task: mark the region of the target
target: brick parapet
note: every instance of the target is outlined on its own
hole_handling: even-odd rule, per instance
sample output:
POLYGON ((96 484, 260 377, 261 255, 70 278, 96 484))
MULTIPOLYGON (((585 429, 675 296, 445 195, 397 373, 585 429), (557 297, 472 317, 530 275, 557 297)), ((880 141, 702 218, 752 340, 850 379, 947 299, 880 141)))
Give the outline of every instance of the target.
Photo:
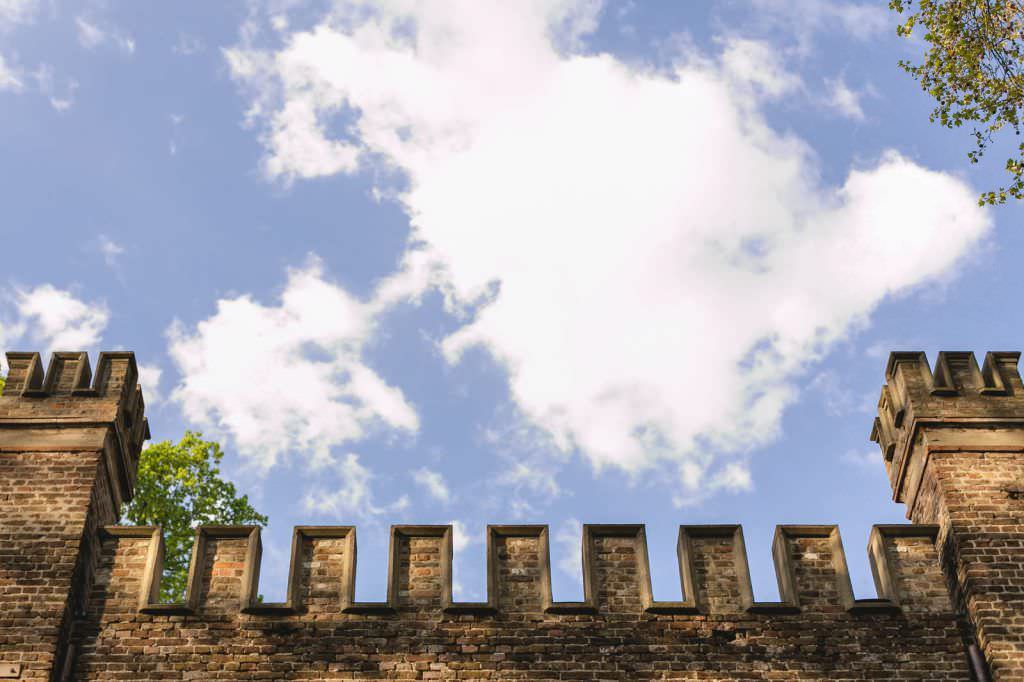
MULTIPOLYGON (((158 603, 164 544, 159 527, 114 526, 103 529, 109 552, 145 550, 142 571, 120 577, 131 585, 140 612, 194 615, 209 610, 209 594, 218 594, 216 610, 224 608, 224 589, 209 590, 221 578, 230 578, 233 611, 259 615, 391 615, 428 611, 491 616, 525 612, 564 615, 638 614, 689 615, 716 613, 790 614, 840 610, 848 613, 893 612, 931 600, 928 612, 951 612, 948 593, 936 599, 933 585, 924 586, 919 565, 906 575, 892 548, 911 545, 932 548, 938 531, 937 525, 875 525, 868 550, 879 598, 854 599, 839 527, 826 525, 786 525, 777 527, 773 549, 781 598, 778 602, 754 601, 741 526, 731 525, 680 526, 677 548, 683 601, 660 601, 653 598, 644 526, 640 525, 584 525, 583 534, 584 600, 563 603, 552 599, 547 526, 488 526, 486 602, 456 602, 452 596, 452 526, 395 526, 391 529, 387 597, 382 603, 355 601, 356 531, 352 526, 304 526, 294 528, 286 602, 266 603, 256 600, 262 552, 259 526, 200 526, 196 532, 185 600, 179 603, 158 603), (236 557, 225 563, 218 556, 222 551, 236 557), (830 596, 822 602, 823 585, 830 596)), ((111 590, 123 589, 117 580, 111 590)))
POLYGON ((164 548, 160 529, 114 526, 122 502, 131 498, 141 445, 149 433, 132 353, 101 353, 94 376, 82 353, 56 353, 44 373, 38 354, 9 354, 11 373, 0 403, 0 680, 13 665, 24 680, 285 680, 424 679, 557 680, 812 679, 969 680, 973 674, 965 644, 979 642, 997 679, 1024 679, 1019 653, 1024 650, 1019 614, 1024 612, 1024 543, 1018 499, 1024 499, 1024 392, 1013 353, 993 353, 979 366, 969 353, 943 353, 933 372, 919 353, 893 355, 872 436, 881 443, 896 498, 907 502, 912 525, 875 526, 867 548, 878 597, 855 599, 839 529, 831 525, 778 526, 772 548, 781 599, 759 602, 753 595, 742 528, 734 525, 680 526, 677 548, 682 599, 666 602, 653 598, 645 528, 641 525, 586 525, 582 537, 583 600, 553 601, 548 528, 536 525, 490 526, 487 531, 487 594, 483 602, 456 602, 452 592, 453 535, 451 526, 393 526, 385 602, 359 602, 355 595, 356 528, 302 525, 294 530, 285 602, 268 604, 258 599, 262 546, 258 527, 208 526, 197 529, 185 600, 171 605, 158 600, 164 548))
POLYGON ((393 526, 387 601, 376 603, 354 602, 356 533, 353 527, 296 527, 286 603, 272 604, 256 602, 260 557, 259 529, 251 527, 209 527, 198 530, 185 603, 155 604, 161 547, 159 528, 107 528, 100 571, 83 631, 77 679, 189 679, 201 670, 206 679, 532 679, 689 679, 687 670, 716 673, 715 679, 970 679, 961 639, 936 557, 934 526, 878 526, 872 533, 870 554, 879 587, 879 599, 854 600, 838 529, 834 526, 781 526, 776 533, 775 558, 780 571, 781 602, 754 602, 740 526, 682 526, 678 546, 683 601, 665 602, 653 600, 643 525, 589 525, 583 531, 584 599, 580 602, 553 602, 546 526, 490 526, 487 533, 487 600, 469 603, 451 601, 451 526, 393 526), (232 652, 259 652, 250 658, 232 652))

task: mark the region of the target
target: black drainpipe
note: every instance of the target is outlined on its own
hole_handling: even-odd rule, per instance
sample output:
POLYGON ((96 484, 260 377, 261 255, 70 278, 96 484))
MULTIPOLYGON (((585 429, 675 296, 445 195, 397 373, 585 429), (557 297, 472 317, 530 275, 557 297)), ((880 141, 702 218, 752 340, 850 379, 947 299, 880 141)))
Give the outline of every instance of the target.
POLYGON ((991 682, 992 679, 988 671, 988 668, 983 656, 977 644, 973 643, 968 645, 968 653, 971 669, 976 682, 991 682))

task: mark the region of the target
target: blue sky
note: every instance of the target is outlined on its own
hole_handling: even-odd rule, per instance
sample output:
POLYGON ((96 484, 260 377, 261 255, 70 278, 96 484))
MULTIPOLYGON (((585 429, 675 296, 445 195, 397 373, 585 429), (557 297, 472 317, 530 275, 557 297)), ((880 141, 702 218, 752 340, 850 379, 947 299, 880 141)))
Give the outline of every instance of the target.
POLYGON ((177 440, 188 427, 224 442, 227 474, 268 514, 261 591, 271 599, 283 596, 291 529, 296 524, 356 524, 359 529, 358 598, 383 599, 389 523, 456 523, 456 597, 482 599, 486 523, 548 523, 552 530, 555 598, 577 599, 580 522, 646 522, 657 598, 679 596, 674 550, 678 524, 743 522, 758 599, 776 598, 769 540, 777 523, 839 523, 858 597, 874 596, 864 549, 871 524, 903 521, 868 433, 889 349, 1019 349, 1020 206, 979 209, 976 194, 1001 182, 1001 156, 975 168, 966 161, 968 134, 928 124, 929 101, 895 62, 920 55, 921 42, 899 40, 883 3, 801 2, 656 3, 555 1, 544 3, 131 3, 0 0, 0 231, 5 249, 0 347, 13 350, 133 349, 140 358, 153 438, 177 440))

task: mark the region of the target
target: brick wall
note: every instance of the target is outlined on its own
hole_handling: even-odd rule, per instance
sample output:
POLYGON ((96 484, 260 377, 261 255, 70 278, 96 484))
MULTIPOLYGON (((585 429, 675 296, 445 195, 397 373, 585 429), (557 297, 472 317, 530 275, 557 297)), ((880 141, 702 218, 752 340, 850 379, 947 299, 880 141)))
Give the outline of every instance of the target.
POLYGON ((636 526, 592 526, 585 528, 589 588, 583 603, 551 603, 547 540, 543 527, 491 527, 489 577, 495 601, 470 605, 450 603, 451 530, 448 526, 395 527, 392 540, 392 584, 388 603, 352 604, 354 530, 340 538, 298 529, 291 593, 302 597, 287 604, 251 604, 260 544, 254 528, 206 541, 190 588, 199 591, 194 606, 170 614, 140 606, 139 597, 156 591, 139 580, 159 547, 151 530, 105 534, 101 564, 82 634, 76 677, 81 680, 220 680, 487 679, 491 680, 784 679, 970 679, 960 633, 943 584, 931 528, 876 539, 886 553, 878 568, 894 586, 893 600, 848 603, 849 585, 837 532, 831 527, 787 527, 777 560, 794 578, 787 603, 744 603, 749 580, 738 527, 683 527, 698 540, 683 545, 681 561, 694 568, 694 602, 652 602, 643 529, 636 526))
POLYGON ((75 653, 69 646, 76 617, 83 610, 99 557, 100 528, 116 521, 119 505, 130 493, 138 451, 123 452, 121 445, 134 437, 140 443, 145 427, 140 396, 134 393, 134 361, 129 354, 107 354, 101 359, 94 384, 85 354, 56 354, 44 379, 38 355, 13 353, 8 356, 10 368, 7 387, 0 401, 0 663, 14 666, 13 672, 0 666, 0 676, 17 674, 23 680, 58 680, 75 653), (131 392, 125 387, 125 379, 132 384, 131 392), (129 429, 133 415, 138 421, 129 429))
POLYGON ((891 362, 873 436, 881 443, 897 500, 906 502, 915 525, 874 527, 868 549, 878 597, 854 599, 838 527, 781 525, 772 544, 781 600, 759 602, 752 593, 742 528, 730 525, 681 526, 677 550, 683 600, 662 602, 652 597, 646 536, 641 525, 590 525, 582 529, 584 599, 577 603, 552 601, 548 532, 545 526, 490 526, 487 536, 487 601, 453 603, 451 589, 452 529, 446 525, 392 527, 387 601, 375 604, 355 601, 356 531, 351 527, 296 527, 285 603, 260 603, 256 598, 262 554, 258 527, 205 527, 198 529, 186 599, 177 605, 157 602, 164 547, 159 529, 113 526, 120 503, 130 497, 145 424, 133 357, 128 353, 102 356, 93 382, 82 354, 60 354, 44 374, 35 355, 12 354, 10 381, 0 404, 0 680, 6 664, 19 664, 21 680, 473 680, 974 680, 967 648, 978 640, 997 679, 1024 679, 1016 657, 1022 620, 1021 521, 1024 440, 1013 441, 1015 419, 1024 425, 1024 394, 1013 358, 1002 353, 978 369, 961 356, 943 356, 935 373, 907 355, 891 362))
POLYGON ((938 524, 937 542, 947 585, 961 620, 967 646, 978 645, 995 680, 1024 680, 1024 388, 1017 367, 1018 353, 989 353, 980 368, 972 353, 940 353, 933 372, 922 353, 893 353, 888 366, 873 437, 881 444, 895 499, 907 504, 907 516, 916 523, 938 524))

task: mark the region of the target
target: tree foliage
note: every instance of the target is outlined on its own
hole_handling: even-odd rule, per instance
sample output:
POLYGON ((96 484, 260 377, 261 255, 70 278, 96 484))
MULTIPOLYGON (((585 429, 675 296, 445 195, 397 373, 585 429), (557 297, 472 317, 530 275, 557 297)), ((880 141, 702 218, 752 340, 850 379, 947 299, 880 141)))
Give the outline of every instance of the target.
MULTIPOLYGON (((890 8, 902 17, 896 33, 909 38, 919 27, 928 46, 923 63, 914 65, 907 60, 900 60, 900 66, 915 78, 937 104, 929 119, 950 129, 972 125, 975 148, 967 154, 972 163, 978 163, 1000 131, 1008 128, 1019 136, 1024 100, 1024 0, 890 0, 890 8)), ((979 199, 980 204, 1004 203, 1009 198, 1024 199, 1024 143, 1017 141, 1014 154, 1005 162, 1011 180, 1006 186, 984 192, 979 199)))
POLYGON ((247 496, 238 494, 233 484, 220 478, 220 463, 224 455, 218 443, 202 440, 202 433, 187 431, 178 445, 168 440, 150 445, 141 455, 134 499, 124 510, 124 517, 136 525, 161 525, 165 538, 165 557, 164 572, 161 582, 161 598, 165 600, 179 600, 185 592, 195 526, 203 524, 267 524, 267 517, 259 513, 250 505, 247 496))

